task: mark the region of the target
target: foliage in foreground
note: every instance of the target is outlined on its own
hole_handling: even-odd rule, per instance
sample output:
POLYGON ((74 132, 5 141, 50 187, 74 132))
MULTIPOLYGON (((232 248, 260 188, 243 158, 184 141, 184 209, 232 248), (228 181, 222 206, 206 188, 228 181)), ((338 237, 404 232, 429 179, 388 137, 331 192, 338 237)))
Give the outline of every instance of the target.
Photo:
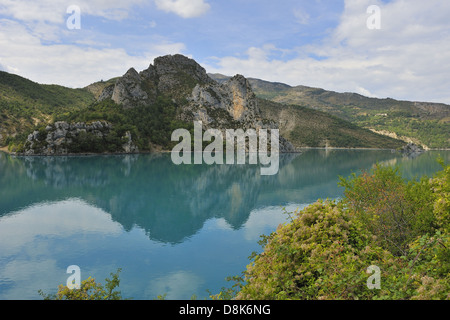
POLYGON ((80 289, 72 289, 63 285, 59 285, 57 294, 46 294, 41 290, 39 290, 39 294, 46 300, 122 300, 121 292, 116 290, 120 283, 119 274, 122 269, 118 269, 116 273, 111 273, 111 279, 105 279, 106 283, 105 285, 98 283, 95 279, 90 277, 87 279, 82 281, 80 285, 80 289))
POLYGON ((341 185, 345 187, 344 197, 340 202, 320 200, 299 212, 289 213, 291 221, 279 227, 275 232, 268 236, 264 236, 261 242, 264 247, 262 254, 255 254, 241 277, 235 277, 236 284, 233 288, 224 290, 211 298, 218 299, 230 298, 250 300, 299 299, 380 299, 389 300, 412 299, 450 299, 450 165, 431 179, 424 178, 408 182, 403 180, 398 170, 388 167, 376 166, 373 170, 341 180, 341 185), (369 289, 372 273, 366 273, 369 266, 377 266, 380 271, 380 287, 369 289))

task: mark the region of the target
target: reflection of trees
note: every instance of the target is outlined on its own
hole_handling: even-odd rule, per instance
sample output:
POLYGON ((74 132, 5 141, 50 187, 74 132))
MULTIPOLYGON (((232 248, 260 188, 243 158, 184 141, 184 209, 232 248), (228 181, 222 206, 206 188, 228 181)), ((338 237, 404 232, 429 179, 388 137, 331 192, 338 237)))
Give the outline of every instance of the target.
POLYGON ((324 197, 337 197, 341 195, 336 187, 339 175, 347 176, 353 171, 371 167, 375 162, 388 161, 401 156, 389 152, 371 151, 334 151, 313 150, 298 154, 281 154, 279 174, 275 176, 261 176, 259 166, 249 165, 175 165, 171 162, 169 154, 109 156, 65 157, 29 157, 17 158, 2 154, 0 158, 0 196, 0 215, 15 211, 23 207, 45 201, 55 201, 77 197, 110 213, 113 219, 122 224, 125 229, 129 230, 137 225, 146 230, 151 239, 174 244, 194 234, 201 229, 205 221, 213 217, 223 218, 234 228, 239 228, 246 222, 251 211, 259 206, 275 205, 283 205, 289 202, 308 203, 324 197))

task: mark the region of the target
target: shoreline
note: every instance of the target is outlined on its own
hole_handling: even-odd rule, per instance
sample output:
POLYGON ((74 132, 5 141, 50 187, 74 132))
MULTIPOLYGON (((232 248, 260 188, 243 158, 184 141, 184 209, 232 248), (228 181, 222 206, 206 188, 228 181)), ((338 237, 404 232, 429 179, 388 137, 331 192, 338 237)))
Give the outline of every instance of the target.
MULTIPOLYGON (((107 153, 79 153, 57 154, 19 154, 8 151, 8 147, 1 147, 0 152, 2 152, 12 156, 23 157, 65 157, 63 156, 71 157, 104 156, 132 155, 158 154, 162 154, 171 153, 171 151, 165 150, 151 151, 133 152, 127 153, 123 152, 107 153)), ((362 150, 371 151, 369 150, 378 151, 391 151, 392 153, 399 152, 401 153, 401 150, 392 149, 386 148, 358 148, 336 147, 331 147, 327 148, 321 147, 303 147, 291 152, 280 152, 280 154, 299 154, 306 150, 323 150, 327 151, 340 150, 356 150, 354 151, 362 150)), ((433 149, 423 150, 422 154, 431 151, 450 151, 450 147, 446 149, 433 149)))

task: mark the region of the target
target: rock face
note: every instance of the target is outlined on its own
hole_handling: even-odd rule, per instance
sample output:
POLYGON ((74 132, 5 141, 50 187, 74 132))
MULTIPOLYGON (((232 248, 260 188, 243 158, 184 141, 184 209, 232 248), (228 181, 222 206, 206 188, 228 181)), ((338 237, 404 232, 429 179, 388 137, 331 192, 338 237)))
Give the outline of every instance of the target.
MULTIPOLYGON (((118 104, 122 104, 125 106, 131 106, 137 103, 144 103, 148 101, 149 97, 147 93, 142 89, 141 84, 141 79, 139 75, 135 69, 132 68, 127 71, 127 73, 117 81, 111 94, 111 99, 118 104)), ((102 98, 108 97, 108 95, 102 93, 102 98)))
MULTIPOLYGON (((83 122, 73 123, 70 124, 64 121, 60 121, 46 127, 45 130, 35 131, 29 135, 25 144, 24 155, 62 155, 83 152, 83 148, 91 148, 98 152, 103 150, 102 144, 105 144, 106 141, 111 142, 112 130, 113 126, 109 123, 105 121, 98 121, 87 124, 83 122), (97 150, 92 144, 98 143, 97 150)), ((130 153, 139 152, 138 148, 133 143, 130 132, 126 132, 124 137, 119 140, 116 139, 116 145, 112 145, 113 150, 104 149, 104 151, 130 153)))
MULTIPOLYGON (((245 127, 248 124, 256 124, 255 121, 261 119, 260 111, 257 105, 256 98, 247 79, 240 75, 236 75, 227 82, 223 84, 214 83, 205 85, 196 85, 189 99, 190 103, 188 109, 199 111, 206 114, 208 110, 219 109, 226 111, 233 121, 243 123, 245 127)), ((210 123, 207 118, 195 120, 203 120, 207 123, 210 123)), ((212 114, 215 112, 209 112, 212 114)))
POLYGON ((193 60, 179 54, 177 55, 170 55, 156 58, 153 65, 139 73, 133 68, 129 69, 122 77, 117 80, 115 84, 104 89, 98 100, 110 99, 126 108, 129 108, 140 105, 153 103, 159 95, 171 96, 178 101, 191 93, 193 87, 198 83, 211 83, 215 82, 206 73, 205 69, 193 60))
MULTIPOLYGON (((260 129, 278 129, 277 124, 273 121, 264 119, 258 106, 257 100, 255 95, 248 80, 241 75, 236 75, 227 81, 220 84, 216 82, 203 85, 198 84, 193 90, 191 95, 188 99, 189 103, 183 107, 184 121, 202 121, 204 128, 225 129, 254 129, 257 131, 260 129)), ((284 138, 280 136, 279 147, 280 145, 280 152, 294 152, 294 146, 284 138)))
MULTIPOLYGON (((128 70, 124 76, 118 79, 114 85, 106 87, 100 95, 99 100, 110 99, 126 108, 132 108, 140 105, 153 104, 159 96, 169 97, 179 106, 178 119, 185 122, 202 121, 204 129, 235 129, 240 128, 244 130, 250 129, 278 129, 278 125, 273 121, 263 119, 254 93, 248 80, 243 75, 237 75, 225 82, 217 82, 208 76, 205 69, 195 61, 182 55, 177 54, 160 57, 155 59, 153 64, 147 69, 139 73, 133 69, 128 70)), ((280 152, 292 152, 295 148, 285 139, 280 136, 280 152)))
POLYGON ((406 156, 409 157, 413 158, 425 152, 425 150, 421 147, 413 143, 409 143, 401 149, 401 153, 406 156))

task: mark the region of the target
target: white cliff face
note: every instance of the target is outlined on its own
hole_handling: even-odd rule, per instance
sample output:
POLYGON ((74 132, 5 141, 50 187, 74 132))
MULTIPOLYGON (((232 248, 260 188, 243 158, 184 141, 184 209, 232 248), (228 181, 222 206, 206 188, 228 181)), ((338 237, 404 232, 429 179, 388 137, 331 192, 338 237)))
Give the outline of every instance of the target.
POLYGON ((193 89, 191 97, 191 103, 195 106, 199 106, 213 108, 219 108, 228 112, 234 121, 240 121, 251 120, 249 119, 260 117, 260 111, 257 105, 256 98, 247 79, 240 75, 236 75, 227 82, 223 84, 216 83, 204 85, 198 85, 193 89))
POLYGON ((124 152, 127 153, 134 153, 139 152, 139 150, 137 146, 133 143, 131 132, 127 131, 124 137, 126 141, 125 142, 122 146, 124 152))
MULTIPOLYGON (((192 112, 192 120, 202 122, 205 129, 214 128, 221 129, 236 128, 240 128, 244 130, 251 129, 259 130, 260 129, 278 129, 277 123, 262 118, 260 110, 258 106, 256 97, 248 80, 241 75, 236 75, 229 80, 221 84, 216 82, 211 84, 201 85, 197 85, 193 90, 188 105, 184 107, 185 113, 192 112)), ((280 137, 280 152, 294 152, 292 144, 282 137, 280 137)))

